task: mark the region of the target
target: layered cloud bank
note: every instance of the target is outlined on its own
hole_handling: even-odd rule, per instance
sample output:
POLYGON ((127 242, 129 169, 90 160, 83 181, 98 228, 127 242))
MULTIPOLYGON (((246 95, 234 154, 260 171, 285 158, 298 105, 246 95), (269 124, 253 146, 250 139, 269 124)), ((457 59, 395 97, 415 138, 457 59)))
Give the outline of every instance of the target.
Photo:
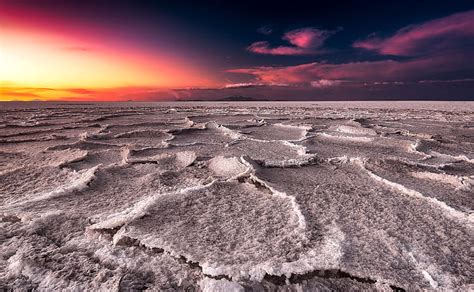
POLYGON ((430 76, 435 76, 448 71, 465 70, 469 70, 474 65, 474 61, 466 59, 466 54, 462 53, 458 53, 450 56, 433 56, 404 60, 388 60, 374 61, 352 62, 335 64, 315 62, 293 66, 271 67, 260 67, 233 69, 228 71, 234 73, 249 74, 255 77, 259 82, 276 83, 308 83, 322 79, 331 80, 340 80, 364 82, 387 81, 415 81, 419 78, 430 76))

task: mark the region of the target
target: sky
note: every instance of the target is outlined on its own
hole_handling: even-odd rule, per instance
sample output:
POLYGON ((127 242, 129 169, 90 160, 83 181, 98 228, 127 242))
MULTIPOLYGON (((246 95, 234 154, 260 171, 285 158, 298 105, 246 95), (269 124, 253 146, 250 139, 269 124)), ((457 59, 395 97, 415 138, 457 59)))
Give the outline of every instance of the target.
POLYGON ((266 100, 474 100, 474 1, 468 1, 290 1, 136 1, 0 0, 0 100, 139 101, 186 100, 215 100, 240 97, 266 100))

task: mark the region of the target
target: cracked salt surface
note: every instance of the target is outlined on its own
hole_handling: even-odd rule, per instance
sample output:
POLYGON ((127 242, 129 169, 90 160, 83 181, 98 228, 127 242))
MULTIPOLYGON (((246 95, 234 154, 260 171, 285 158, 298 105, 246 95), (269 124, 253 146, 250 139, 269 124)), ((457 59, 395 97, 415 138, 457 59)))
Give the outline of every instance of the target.
POLYGON ((263 291, 429 290, 472 290, 473 202, 473 104, 401 103, 388 107, 381 103, 321 104, 238 103, 154 104, 113 103, 95 104, 7 104, 0 111, 0 289, 139 290, 263 291))

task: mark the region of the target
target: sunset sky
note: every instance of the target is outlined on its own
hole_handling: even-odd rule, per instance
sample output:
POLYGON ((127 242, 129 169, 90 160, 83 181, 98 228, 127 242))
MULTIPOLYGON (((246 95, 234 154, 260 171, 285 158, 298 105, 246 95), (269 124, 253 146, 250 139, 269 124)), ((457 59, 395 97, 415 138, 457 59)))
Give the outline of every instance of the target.
POLYGON ((288 1, 285 5, 272 1, 157 1, 44 1, 0 0, 0 100, 125 100, 148 101, 192 99, 210 100, 236 96, 270 100, 338 100, 395 99, 474 100, 474 1, 464 1, 386 1, 288 1))

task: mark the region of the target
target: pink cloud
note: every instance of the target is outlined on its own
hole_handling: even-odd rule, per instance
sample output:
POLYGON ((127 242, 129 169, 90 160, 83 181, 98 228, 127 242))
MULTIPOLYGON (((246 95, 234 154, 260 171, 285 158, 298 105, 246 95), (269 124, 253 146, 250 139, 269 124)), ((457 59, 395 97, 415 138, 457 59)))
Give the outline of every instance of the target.
POLYGON ((336 32, 334 31, 321 30, 313 28, 302 28, 286 32, 282 38, 284 40, 288 41, 292 46, 280 46, 272 48, 268 42, 264 41, 253 42, 247 49, 249 51, 260 54, 279 55, 309 55, 319 53, 318 49, 321 48, 327 38, 336 32))
POLYGON ((276 48, 270 48, 270 46, 268 42, 264 41, 259 41, 261 42, 256 42, 250 45, 247 49, 248 50, 254 53, 262 54, 277 55, 303 55, 312 54, 314 53, 310 50, 304 49, 304 48, 284 46, 274 47, 276 48))
POLYGON ((392 36, 384 39, 375 37, 355 42, 352 47, 374 51, 386 55, 410 56, 433 51, 439 51, 440 49, 453 48, 462 44, 474 36, 474 10, 455 14, 446 17, 433 20, 417 25, 413 25, 402 28, 392 36))
POLYGON ((281 67, 259 67, 236 69, 230 70, 227 72, 253 75, 257 82, 268 83, 266 84, 277 83, 300 84, 303 83, 310 84, 316 80, 328 80, 318 84, 323 85, 331 80, 364 82, 383 81, 412 81, 424 79, 430 76, 436 76, 436 74, 459 72, 472 69, 474 65, 474 60, 468 58, 462 54, 454 54, 449 56, 439 56, 422 58, 403 61, 387 60, 343 63, 339 64, 321 63, 316 62, 293 66, 281 67))
POLYGON ((324 43, 326 39, 334 33, 333 31, 321 30, 313 28, 302 28, 300 29, 293 30, 284 34, 283 39, 288 41, 292 44, 300 48, 317 48, 321 47, 324 43))

